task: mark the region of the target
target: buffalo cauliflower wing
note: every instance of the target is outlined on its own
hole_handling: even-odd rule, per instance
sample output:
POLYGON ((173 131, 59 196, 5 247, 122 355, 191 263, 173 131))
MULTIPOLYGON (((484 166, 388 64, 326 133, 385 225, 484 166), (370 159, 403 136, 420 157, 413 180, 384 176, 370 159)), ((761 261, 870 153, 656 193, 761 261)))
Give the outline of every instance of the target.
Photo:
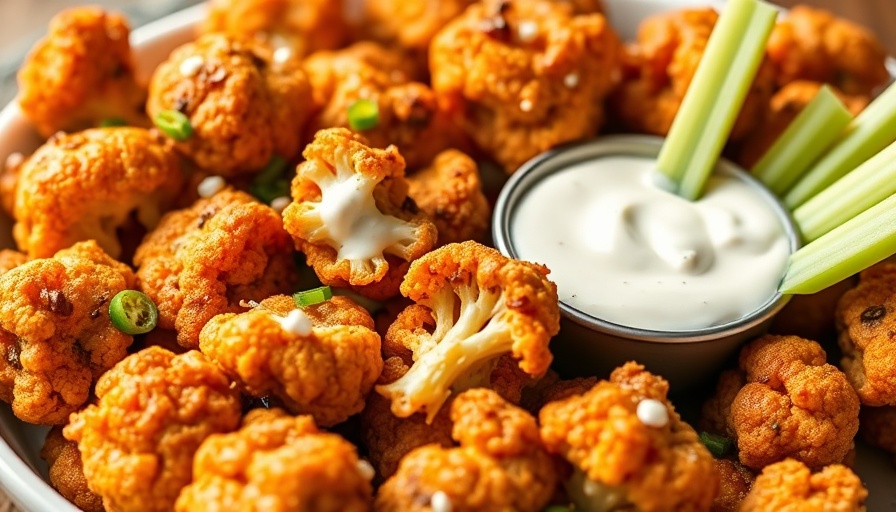
POLYGON ((770 511, 793 512, 834 511, 853 512, 864 512, 868 493, 858 476, 845 466, 838 464, 828 466, 814 474, 804 463, 791 459, 787 459, 765 467, 738 510, 742 512, 765 512, 770 511))
POLYGON ((888 406, 890 407, 863 407, 860 416, 860 431, 864 439, 872 445, 883 449, 896 456, 896 414, 896 407, 888 406))
POLYGON ((430 250, 436 243, 437 234, 435 226, 407 195, 407 183, 404 177, 404 161, 393 145, 384 150, 369 147, 364 138, 345 129, 336 128, 320 131, 304 151, 306 161, 300 164, 292 184, 292 202, 283 212, 284 226, 294 239, 296 248, 306 254, 306 260, 324 284, 353 287, 360 294, 377 299, 385 299, 396 294, 409 263, 430 250))
POLYGON ((65 423, 69 415, 87 402, 92 386, 101 375, 125 357, 133 338, 114 328, 107 312, 109 302, 118 292, 134 287, 135 276, 129 267, 112 259, 92 241, 79 243, 50 258, 31 260, 0 276, 0 399, 11 404, 15 415, 26 422, 51 425, 65 423))
POLYGON ((386 338, 386 344, 401 345, 413 353, 413 363, 408 371, 393 383, 376 387, 379 393, 391 399, 393 414, 405 418, 419 411, 425 412, 429 421, 434 417, 451 393, 488 384, 491 380, 491 372, 501 355, 511 354, 523 372, 538 378, 546 372, 553 358, 547 344, 559 329, 559 310, 556 285, 547 279, 548 269, 541 265, 510 259, 495 250, 474 242, 445 245, 425 255, 412 264, 401 286, 401 293, 415 302, 399 315, 397 328, 390 328, 386 338))
POLYGON ((177 157, 148 131, 141 128, 98 128, 72 134, 60 134, 41 146, 20 168, 16 185, 13 213, 16 220, 13 233, 20 250, 32 257, 48 257, 78 241, 95 240, 111 256, 117 258, 123 252, 117 229, 134 226, 134 221, 145 229, 153 228, 178 194, 183 178, 177 157))
POLYGON ((402 459, 397 472, 384 483, 377 493, 375 505, 378 512, 445 510, 474 511, 538 512, 547 504, 556 486, 557 476, 553 461, 540 442, 537 421, 527 412, 505 401, 496 392, 486 389, 473 389, 459 394, 451 405, 452 437, 458 446, 449 448, 433 445, 417 448, 402 459))
POLYGON ((242 301, 260 301, 272 295, 292 292, 292 283, 296 273, 291 239, 284 230, 280 216, 269 207, 257 202, 246 193, 225 189, 211 197, 199 200, 193 207, 168 213, 137 249, 134 260, 140 289, 153 299, 159 309, 159 328, 176 330, 178 343, 187 348, 198 348, 200 330, 214 315, 244 311, 240 305, 242 301))
POLYGON ((601 13, 575 14, 571 6, 547 1, 524 1, 488 0, 471 6, 436 35, 429 50, 433 88, 447 105, 446 110, 459 113, 463 127, 478 146, 493 158, 509 173, 516 171, 521 164, 540 153, 563 143, 594 136, 604 120, 603 101, 620 79, 621 47, 617 36, 601 13))
POLYGON ((97 7, 80 7, 63 11, 51 20, 48 36, 36 44, 21 67, 18 75, 19 91, 18 101, 22 111, 44 137, 49 137, 59 131, 74 131, 97 126, 107 120, 121 121, 136 126, 145 126, 147 122, 142 112, 146 94, 145 89, 137 84, 134 77, 134 65, 129 40, 130 29, 124 16, 105 12, 97 7))
POLYGON ((150 84, 147 112, 160 128, 159 116, 177 112, 186 116, 192 129, 172 138, 176 148, 203 170, 224 176, 255 172, 263 168, 275 155, 290 161, 298 152, 305 123, 311 111, 311 88, 298 62, 267 60, 252 45, 221 34, 209 34, 178 48, 155 70, 150 84))
POLYGON ((158 347, 151 347, 125 358, 98 381, 96 388, 97 403, 73 415, 70 424, 63 429, 65 437, 78 443, 89 488, 102 497, 106 509, 115 511, 166 512, 172 509, 179 493, 192 480, 192 464, 194 453, 209 435, 235 430, 239 425, 241 408, 238 394, 224 374, 198 352, 192 351, 178 356, 158 347))
POLYGON ((667 398, 669 386, 665 380, 651 374, 635 363, 628 363, 612 372, 609 381, 600 381, 588 391, 546 404, 540 411, 541 438, 550 452, 560 455, 574 466, 574 471, 566 485, 569 495, 577 505, 585 510, 600 511, 633 508, 644 512, 666 510, 708 510, 718 491, 719 483, 712 456, 700 441, 695 431, 681 419, 667 398), (642 414, 642 409, 659 409, 649 416, 642 414))
POLYGON ((724 459, 715 459, 714 464, 720 483, 720 490, 711 507, 709 512, 737 512, 740 506, 752 487, 755 477, 753 472, 735 460, 726 458, 724 459))
MULTIPOLYGON (((369 312, 359 304, 347 296, 333 296, 329 300, 302 307, 303 313, 308 316, 314 326, 356 326, 363 327, 369 330, 374 330, 374 321, 369 312)), ((297 307, 294 296, 282 295, 275 295, 261 301, 258 305, 258 309, 267 310, 277 315, 284 317, 297 307)))
POLYGON ((450 21, 462 13, 470 5, 476 0, 442 0, 438 2, 432 2, 428 0, 363 0, 363 21, 362 28, 368 37, 388 45, 396 45, 409 50, 414 54, 425 54, 435 34, 450 21))
POLYGON ((49 467, 48 476, 51 484, 60 494, 77 507, 86 512, 105 512, 101 497, 90 491, 85 478, 80 454, 77 444, 64 438, 61 426, 56 426, 49 431, 39 455, 46 461, 49 467))

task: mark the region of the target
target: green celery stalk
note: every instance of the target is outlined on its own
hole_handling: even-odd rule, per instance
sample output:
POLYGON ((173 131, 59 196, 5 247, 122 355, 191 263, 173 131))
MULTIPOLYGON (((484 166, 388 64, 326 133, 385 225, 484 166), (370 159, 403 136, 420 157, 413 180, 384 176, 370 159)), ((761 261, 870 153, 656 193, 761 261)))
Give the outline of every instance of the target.
POLYGON ((718 20, 690 85, 672 125, 658 158, 658 169, 678 185, 678 195, 693 200, 699 197, 720 155, 764 55, 766 42, 774 25, 777 9, 760 0, 730 0, 718 20))
POLYGON ((896 193, 896 141, 879 153, 813 197, 793 212, 793 217, 800 229, 804 242, 809 243, 890 196, 896 193))
POLYGON ((871 157, 896 140, 896 99, 896 83, 889 87, 864 110, 857 117, 831 149, 816 162, 807 173, 785 196, 784 203, 791 209, 795 209, 871 157))
POLYGON ((854 118, 844 105, 828 86, 823 86, 812 100, 793 121, 753 168, 752 173, 777 195, 781 196, 791 187, 818 157, 833 144, 854 118))
POLYGON ((896 253, 896 193, 822 236, 791 255, 789 267, 778 289, 784 294, 811 294, 822 290, 887 258, 896 253))

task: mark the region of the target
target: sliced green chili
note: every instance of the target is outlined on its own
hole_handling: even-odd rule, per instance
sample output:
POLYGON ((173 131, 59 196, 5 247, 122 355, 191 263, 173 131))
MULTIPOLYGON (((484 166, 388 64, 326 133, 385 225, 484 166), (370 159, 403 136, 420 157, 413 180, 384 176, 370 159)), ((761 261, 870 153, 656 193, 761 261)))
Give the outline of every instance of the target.
POLYGON ((109 316, 114 326, 125 334, 134 335, 147 333, 156 327, 158 320, 158 309, 152 300, 144 293, 133 290, 124 290, 115 295, 109 304, 109 316))
POLYGON ((155 126, 167 136, 175 140, 180 142, 188 140, 193 134, 193 128, 189 118, 184 114, 176 110, 166 110, 156 115, 154 119, 155 126))
POLYGON ((332 298, 332 289, 328 286, 324 286, 304 291, 298 292, 293 296, 297 306, 301 308, 318 304, 326 301, 332 298))

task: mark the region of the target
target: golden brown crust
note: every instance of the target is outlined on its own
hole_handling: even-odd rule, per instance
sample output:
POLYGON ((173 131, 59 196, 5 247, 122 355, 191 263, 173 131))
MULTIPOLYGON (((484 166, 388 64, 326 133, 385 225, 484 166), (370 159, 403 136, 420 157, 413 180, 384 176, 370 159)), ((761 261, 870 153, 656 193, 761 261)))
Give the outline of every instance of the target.
POLYGON ((865 503, 868 493, 861 481, 849 468, 838 464, 831 465, 814 474, 804 464, 792 459, 786 460, 767 466, 757 478, 750 492, 746 497, 739 510, 743 512, 762 512, 774 510, 785 510, 797 512, 807 512, 823 510, 834 510, 848 512, 862 512, 866 510, 865 503))
MULTIPOLYGON (((313 305, 302 307, 302 311, 309 317, 315 326, 355 326, 364 327, 370 330, 374 330, 374 321, 370 314, 367 310, 350 298, 345 296, 334 296, 330 299, 313 305)), ((268 310, 279 315, 284 316, 297 307, 295 299, 291 296, 285 295, 276 295, 259 302, 259 308, 268 310)))
POLYGON ((62 426, 56 426, 48 432, 44 445, 40 453, 41 458, 45 460, 49 466, 49 479, 51 484, 60 494, 77 507, 86 512, 105 512, 101 497, 90 491, 85 478, 80 454, 77 443, 63 438, 62 426))
POLYGON ((29 261, 28 256, 22 253, 12 249, 2 249, 0 252, 0 276, 17 267, 29 261))
POLYGON ((742 502, 752 487, 755 477, 752 471, 734 460, 728 459, 715 459, 714 464, 721 484, 719 493, 713 502, 710 512, 737 512, 742 502))

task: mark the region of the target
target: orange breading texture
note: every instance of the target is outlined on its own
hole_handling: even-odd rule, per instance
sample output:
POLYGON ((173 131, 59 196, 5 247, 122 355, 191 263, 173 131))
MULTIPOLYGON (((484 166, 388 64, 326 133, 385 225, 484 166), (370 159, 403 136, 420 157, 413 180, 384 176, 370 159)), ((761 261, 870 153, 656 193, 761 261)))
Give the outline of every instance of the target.
POLYGON ((200 349, 244 390, 254 397, 276 396, 292 413, 312 415, 317 424, 327 427, 341 423, 364 408, 365 398, 371 390, 383 367, 379 335, 369 328, 356 325, 321 325, 316 323, 308 335, 297 334, 286 330, 280 323, 284 319, 279 315, 261 307, 243 313, 218 315, 207 323, 200 334, 200 349))
POLYGON ((319 131, 304 151, 305 162, 299 165, 291 187, 293 201, 283 212, 284 227, 292 236, 297 249, 305 253, 307 262, 324 284, 351 288, 367 297, 383 300, 396 295, 409 263, 433 248, 437 237, 436 227, 407 196, 408 185, 404 177, 404 160, 393 145, 384 150, 369 147, 365 138, 341 127, 319 131), (395 236, 395 231, 401 231, 402 237, 395 236), (386 243, 379 237, 389 237, 386 243))
POLYGON ((161 113, 173 110, 188 116, 193 132, 187 140, 175 143, 176 149, 205 171, 224 176, 259 171, 276 155, 288 160, 298 153, 302 139, 302 132, 311 110, 311 87, 298 62, 291 60, 280 62, 265 59, 256 47, 221 34, 208 34, 178 48, 155 70, 150 84, 147 111, 154 120, 161 113))
POLYGON ((178 195, 183 179, 178 158, 150 132, 140 128, 98 128, 67 135, 61 134, 52 138, 37 150, 18 170, 13 213, 16 221, 13 231, 19 249, 33 257, 48 257, 78 241, 95 240, 110 256, 118 258, 122 251, 117 229, 128 227, 133 215, 146 230, 153 228, 178 195))
MULTIPOLYGON (((374 320, 366 309, 350 298, 345 296, 334 296, 330 299, 313 305, 302 307, 302 311, 309 317, 315 326, 357 326, 364 327, 370 330, 374 330, 374 320)), ((293 296, 283 295, 274 295, 260 302, 258 309, 267 310, 283 317, 298 306, 293 296)))
POLYGON ((836 318, 839 335, 839 344, 843 352, 841 365, 863 404, 871 406, 896 405, 896 341, 890 334, 896 327, 896 263, 881 263, 861 273, 858 285, 845 293, 838 304, 836 318))
POLYGON ((12 249, 2 249, 0 252, 0 276, 17 267, 29 261, 28 256, 12 249))
POLYGON ((604 121, 603 100, 620 79, 621 46, 617 36, 601 13, 575 14, 571 6, 547 1, 507 2, 503 0, 489 0, 473 5, 436 35, 430 48, 430 63, 433 88, 452 112, 459 111, 464 128, 477 145, 499 163, 509 173, 516 171, 521 164, 540 153, 563 143, 594 136, 604 121))
POLYGON ((559 454, 592 480, 623 492, 627 501, 641 511, 673 510, 707 510, 717 494, 719 483, 711 455, 700 441, 694 429, 682 421, 667 398, 669 386, 665 380, 646 371, 637 363, 627 363, 612 373, 609 381, 601 381, 585 393, 547 404, 540 410, 541 437, 550 452, 559 454), (654 399, 666 405, 670 421, 665 427, 652 427, 644 424, 637 415, 638 404, 644 399, 654 399))
POLYGON ((896 407, 888 406, 890 407, 863 407, 860 416, 860 431, 864 439, 871 444, 885 450, 896 456, 896 415, 896 407))
POLYGON ((717 430, 725 420, 726 434, 736 442, 741 463, 756 470, 791 456, 813 468, 842 462, 853 447, 853 439, 858 430, 859 399, 842 372, 826 362, 826 354, 818 343, 793 336, 766 335, 745 346, 740 353, 739 371, 724 373, 715 397, 704 407, 704 415, 717 430))
POLYGON ((749 492, 755 479, 753 472, 736 461, 729 459, 714 459, 714 465, 720 481, 720 490, 712 504, 710 512, 738 512, 740 505, 749 492))
POLYGON ((260 301, 275 294, 291 292, 295 273, 292 244, 279 216, 275 211, 242 192, 226 189, 209 198, 200 200, 191 208, 172 212, 165 216, 155 230, 148 234, 137 250, 134 261, 138 267, 137 276, 140 289, 153 299, 159 309, 159 328, 176 330, 178 343, 187 348, 198 348, 200 330, 215 314, 243 312, 240 301, 260 301))
POLYGON ((886 67, 886 51, 882 44, 866 29, 841 18, 837 18, 827 11, 806 6, 795 6, 775 27, 768 42, 767 55, 774 66, 777 83, 781 86, 796 80, 808 80, 832 84, 847 94, 870 96, 877 88, 887 84, 891 77, 886 67))
POLYGON ((106 510, 153 512, 171 511, 182 488, 191 482, 193 455, 209 435, 235 430, 239 425, 241 413, 240 398, 227 377, 195 350, 178 356, 158 347, 151 347, 127 357, 99 379, 96 388, 97 403, 71 416, 71 423, 63 429, 65 437, 78 443, 89 488, 102 497, 106 510))
POLYGON ((104 512, 102 498, 90 491, 85 478, 80 454, 77 443, 67 440, 63 436, 61 426, 56 426, 49 431, 40 453, 41 458, 45 460, 49 467, 49 479, 52 486, 64 497, 77 507, 86 512, 104 512))
POLYGON ((138 85, 133 75, 134 65, 129 40, 130 27, 124 17, 118 14, 107 13, 96 7, 80 7, 62 11, 51 20, 48 35, 36 44, 21 67, 18 75, 19 91, 19 104, 22 111, 44 137, 49 137, 59 131, 75 131, 96 126, 105 119, 120 119, 137 126, 148 125, 145 116, 142 112, 146 94, 145 88, 138 85))
POLYGON ((813 474, 807 466, 793 459, 786 460, 767 466, 757 478, 751 490, 739 509, 742 512, 763 512, 775 510, 801 512, 829 510, 864 512, 868 493, 858 476, 845 466, 837 464, 827 466, 819 472, 813 474))
POLYGON ((473 389, 458 395, 451 405, 452 437, 459 446, 451 448, 429 445, 416 449, 403 458, 396 473, 379 490, 375 502, 377 511, 432 511, 432 497, 437 492, 443 493, 450 503, 452 510, 538 512, 547 504, 556 486, 557 476, 551 457, 541 444, 535 418, 523 410, 505 401, 496 392, 486 389, 473 389))
POLYGON ((129 267, 114 260, 102 251, 93 241, 80 243, 58 253, 52 258, 32 260, 11 270, 0 277, 0 359, 0 399, 11 404, 15 415, 26 422, 51 425, 65 423, 69 415, 87 402, 93 383, 107 370, 124 358, 133 338, 114 328, 107 313, 109 300, 119 292, 134 287, 135 277, 129 267))
POLYGON ((396 45, 406 49, 424 53, 428 50, 431 40, 440 29, 463 12, 470 5, 476 0, 441 0, 435 3, 428 0, 363 0, 363 21, 360 28, 365 32, 365 36, 388 45, 396 45))

